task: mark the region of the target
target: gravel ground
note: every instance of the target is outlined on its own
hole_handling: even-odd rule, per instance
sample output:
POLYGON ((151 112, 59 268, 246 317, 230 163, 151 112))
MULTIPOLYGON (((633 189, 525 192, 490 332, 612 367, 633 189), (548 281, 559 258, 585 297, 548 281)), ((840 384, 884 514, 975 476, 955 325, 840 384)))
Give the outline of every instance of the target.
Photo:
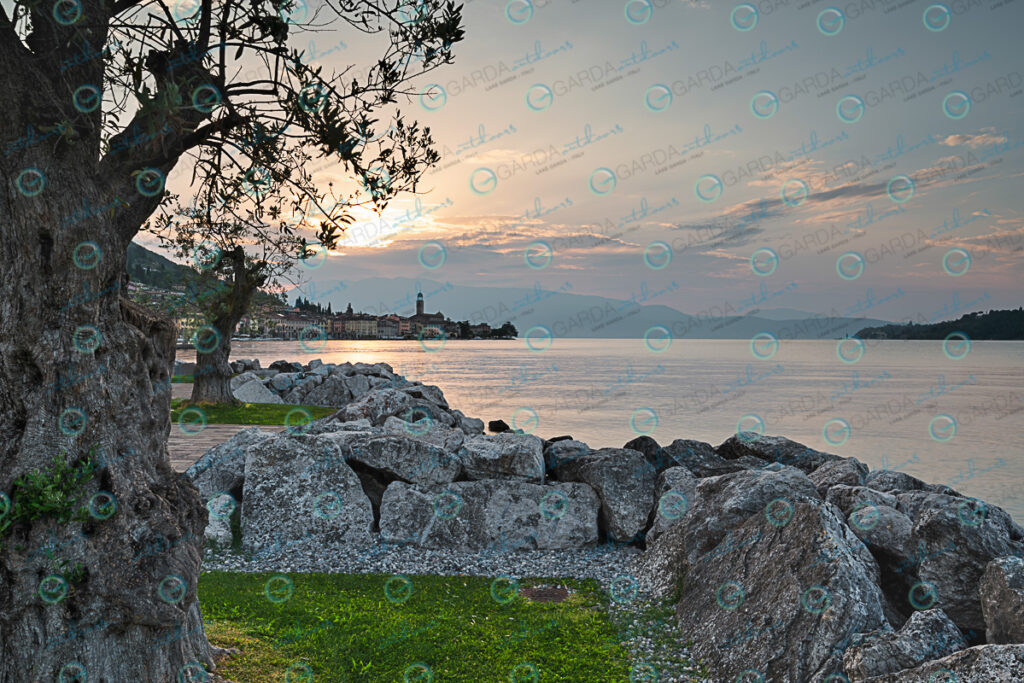
POLYGON ((671 614, 640 590, 630 570, 640 551, 637 547, 606 545, 572 551, 562 550, 517 550, 498 553, 470 553, 377 543, 365 548, 340 547, 335 553, 310 539, 302 540, 249 557, 225 551, 206 550, 202 569, 247 572, 310 572, 457 575, 592 579, 599 581, 612 597, 609 617, 619 631, 620 641, 630 654, 634 670, 631 681, 672 683, 710 680, 693 675, 685 639, 671 614), (657 672, 655 678, 649 667, 657 672))

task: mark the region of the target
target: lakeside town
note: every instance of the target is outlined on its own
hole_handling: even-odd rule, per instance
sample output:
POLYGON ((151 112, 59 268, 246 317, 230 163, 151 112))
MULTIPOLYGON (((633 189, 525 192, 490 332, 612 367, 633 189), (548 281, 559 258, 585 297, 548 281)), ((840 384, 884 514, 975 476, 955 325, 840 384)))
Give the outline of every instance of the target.
MULTIPOLYGON (((234 338, 238 340, 298 340, 302 331, 312 326, 322 329, 328 339, 375 339, 388 340, 419 339, 424 335, 444 337, 450 339, 503 339, 516 338, 518 331, 510 321, 494 329, 487 323, 472 324, 467 321, 453 321, 440 312, 426 313, 423 293, 418 291, 415 303, 416 313, 405 317, 395 312, 380 314, 354 311, 350 303, 343 312, 334 312, 330 303, 326 306, 298 296, 292 306, 270 295, 259 296, 247 314, 240 319, 234 338)), ((194 298, 183 288, 167 289, 130 281, 127 287, 130 298, 151 308, 159 309, 178 323, 179 343, 187 343, 196 329, 206 323, 192 305, 194 298)))

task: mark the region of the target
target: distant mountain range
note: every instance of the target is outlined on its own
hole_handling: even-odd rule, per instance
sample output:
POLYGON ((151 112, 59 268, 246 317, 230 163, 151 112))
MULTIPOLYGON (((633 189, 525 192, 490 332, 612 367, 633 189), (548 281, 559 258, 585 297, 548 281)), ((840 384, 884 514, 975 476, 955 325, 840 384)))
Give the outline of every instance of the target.
POLYGON ((657 302, 672 291, 641 288, 622 300, 574 293, 569 282, 557 287, 514 288, 458 285, 434 280, 405 278, 370 278, 356 281, 314 281, 288 293, 289 302, 297 295, 322 304, 331 303, 334 310, 343 310, 350 302, 354 310, 380 315, 390 313, 406 316, 415 313, 416 292, 423 291, 426 312, 441 312, 453 320, 467 320, 473 323, 485 322, 497 327, 506 321, 512 322, 523 336, 533 326, 547 326, 556 336, 592 338, 642 338, 652 327, 661 326, 670 330, 674 338, 747 339, 761 332, 768 332, 782 339, 833 339, 853 334, 865 327, 889 324, 889 321, 867 318, 826 317, 794 309, 778 308, 757 310, 753 295, 748 302, 721 302, 696 315, 690 315, 657 302))

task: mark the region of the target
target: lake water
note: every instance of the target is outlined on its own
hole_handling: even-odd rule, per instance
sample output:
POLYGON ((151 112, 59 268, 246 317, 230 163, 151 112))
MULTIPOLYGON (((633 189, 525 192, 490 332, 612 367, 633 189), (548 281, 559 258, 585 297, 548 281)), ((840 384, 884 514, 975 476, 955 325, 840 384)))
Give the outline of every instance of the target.
MULTIPOLYGON (((538 341, 532 350, 524 340, 449 340, 440 350, 428 351, 416 341, 332 340, 311 354, 296 342, 233 342, 232 358, 259 358, 264 368, 274 360, 389 363, 399 374, 441 387, 452 407, 485 420, 500 419, 543 437, 569 434, 593 447, 620 446, 640 433, 648 433, 664 445, 677 438, 699 439, 717 445, 734 433, 743 419, 743 429, 763 427, 765 434, 785 436, 817 449, 857 458, 874 468, 898 469, 932 483, 942 483, 1006 509, 1024 524, 1024 342, 974 342, 965 356, 954 361, 964 348, 946 354, 941 341, 866 341, 863 349, 848 341, 841 350, 848 362, 841 360, 835 341, 786 341, 753 349, 749 340, 674 340, 663 352, 652 351, 642 339, 556 339, 546 348, 538 341)), ((180 361, 194 361, 195 351, 178 351, 180 361)))

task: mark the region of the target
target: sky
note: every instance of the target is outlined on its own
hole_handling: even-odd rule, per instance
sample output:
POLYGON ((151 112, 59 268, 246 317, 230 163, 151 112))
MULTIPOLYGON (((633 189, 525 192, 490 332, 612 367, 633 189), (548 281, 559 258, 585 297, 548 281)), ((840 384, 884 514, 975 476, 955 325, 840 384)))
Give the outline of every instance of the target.
MULTIPOLYGON (((764 307, 828 313, 862 301, 876 302, 860 314, 890 320, 930 318, 945 308, 953 319, 968 310, 1019 307, 1024 262, 1024 42, 1024 0, 965 0, 954 2, 768 0, 758 3, 676 0, 471 0, 464 5, 465 40, 454 46, 454 63, 417 78, 400 110, 432 130, 442 160, 422 181, 418 194, 397 197, 380 217, 365 211, 322 265, 297 271, 301 279, 345 283, 371 277, 421 277, 462 286, 535 286, 619 298, 642 288, 666 292, 657 302, 691 314, 766 291, 764 307)), ((294 35, 291 42, 328 71, 365 66, 382 44, 337 24, 336 28, 294 35)), ((352 183, 326 158, 314 164, 318 180, 352 183)))

